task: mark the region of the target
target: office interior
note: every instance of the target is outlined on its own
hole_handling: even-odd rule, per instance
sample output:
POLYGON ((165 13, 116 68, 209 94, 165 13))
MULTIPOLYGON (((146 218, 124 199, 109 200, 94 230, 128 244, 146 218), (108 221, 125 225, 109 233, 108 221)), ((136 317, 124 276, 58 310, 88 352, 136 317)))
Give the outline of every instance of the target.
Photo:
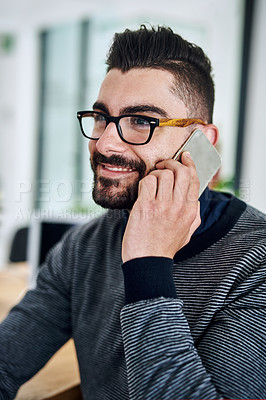
POLYGON ((129 28, 138 28, 141 23, 153 25, 167 25, 190 41, 202 46, 212 61, 216 92, 214 120, 220 131, 218 149, 222 157, 223 164, 216 183, 219 189, 234 192, 245 201, 266 213, 266 194, 265 175, 266 165, 265 148, 266 143, 264 123, 265 119, 266 65, 265 45, 266 41, 266 1, 262 0, 180 0, 121 2, 117 0, 101 0, 90 2, 83 0, 46 0, 1 0, 0 5, 0 268, 5 268, 9 261, 14 237, 17 231, 25 227, 35 229, 27 246, 27 254, 34 252, 35 261, 40 244, 36 243, 40 221, 61 222, 68 224, 85 222, 90 218, 101 214, 102 210, 94 204, 91 198, 92 174, 89 163, 88 142, 81 136, 76 115, 77 110, 90 109, 97 96, 98 89, 105 74, 105 56, 114 33, 129 28))

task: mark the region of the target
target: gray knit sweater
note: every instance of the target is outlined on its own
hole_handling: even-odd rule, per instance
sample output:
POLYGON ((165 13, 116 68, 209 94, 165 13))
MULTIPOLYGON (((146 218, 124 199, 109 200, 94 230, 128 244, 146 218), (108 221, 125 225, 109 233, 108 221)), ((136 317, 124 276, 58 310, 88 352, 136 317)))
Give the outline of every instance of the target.
POLYGON ((55 352, 61 346, 72 336, 75 342, 80 368, 82 391, 85 400, 117 400, 238 399, 266 399, 266 335, 265 331, 266 297, 266 217, 254 209, 233 198, 221 219, 205 232, 193 238, 187 246, 177 254, 174 260, 146 258, 126 263, 121 270, 121 243, 125 226, 124 218, 119 211, 111 211, 81 227, 72 229, 51 252, 39 275, 37 288, 28 292, 20 304, 15 307, 0 327, 0 399, 13 399, 20 385, 38 371, 55 352), (145 287, 141 287, 141 282, 146 282, 145 287))

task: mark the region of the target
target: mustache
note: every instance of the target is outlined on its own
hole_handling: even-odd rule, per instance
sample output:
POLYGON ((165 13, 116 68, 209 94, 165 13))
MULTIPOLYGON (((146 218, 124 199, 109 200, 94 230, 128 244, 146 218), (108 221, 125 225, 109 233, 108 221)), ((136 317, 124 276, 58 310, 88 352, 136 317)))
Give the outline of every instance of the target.
POLYGON ((93 171, 95 172, 97 167, 97 164, 101 163, 106 164, 123 167, 124 168, 129 168, 138 171, 140 175, 144 175, 144 174, 146 170, 146 166, 143 160, 131 160, 123 157, 119 155, 114 154, 109 157, 97 152, 94 152, 94 153, 91 159, 91 163, 93 171))

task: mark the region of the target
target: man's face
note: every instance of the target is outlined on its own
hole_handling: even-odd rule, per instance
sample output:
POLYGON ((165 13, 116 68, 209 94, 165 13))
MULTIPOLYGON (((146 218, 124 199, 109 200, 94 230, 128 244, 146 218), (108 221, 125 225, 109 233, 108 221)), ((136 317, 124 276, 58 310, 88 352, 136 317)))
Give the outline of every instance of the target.
MULTIPOLYGON (((96 141, 90 139, 89 146, 92 167, 94 172, 94 181, 93 198, 96 203, 108 208, 131 208, 138 197, 138 181, 155 169, 156 163, 164 159, 171 159, 189 135, 187 128, 167 127, 156 127, 150 142, 144 145, 136 146, 125 143, 120 138, 114 123, 110 123, 101 138, 96 141)), ((98 98, 94 108, 97 111, 102 111, 110 115, 115 116, 132 113, 160 118, 187 118, 187 109, 183 102, 179 100, 174 92, 174 82, 173 75, 169 72, 161 70, 148 69, 132 69, 125 73, 117 69, 111 70, 106 76, 101 86, 98 98)))

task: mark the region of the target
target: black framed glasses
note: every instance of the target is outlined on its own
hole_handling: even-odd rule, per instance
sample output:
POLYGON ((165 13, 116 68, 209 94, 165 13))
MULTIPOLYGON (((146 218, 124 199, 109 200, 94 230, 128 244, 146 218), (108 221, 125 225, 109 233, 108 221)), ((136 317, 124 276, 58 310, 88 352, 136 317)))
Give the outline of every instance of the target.
POLYGON ((149 142, 151 139, 155 128, 163 126, 184 127, 194 124, 202 124, 207 125, 200 119, 160 119, 152 117, 134 114, 123 115, 116 117, 107 115, 101 112, 95 111, 78 111, 77 115, 80 125, 82 134, 87 138, 93 140, 98 140, 103 134, 108 124, 111 122, 115 123, 120 139, 128 144, 137 145, 143 145, 149 142))

